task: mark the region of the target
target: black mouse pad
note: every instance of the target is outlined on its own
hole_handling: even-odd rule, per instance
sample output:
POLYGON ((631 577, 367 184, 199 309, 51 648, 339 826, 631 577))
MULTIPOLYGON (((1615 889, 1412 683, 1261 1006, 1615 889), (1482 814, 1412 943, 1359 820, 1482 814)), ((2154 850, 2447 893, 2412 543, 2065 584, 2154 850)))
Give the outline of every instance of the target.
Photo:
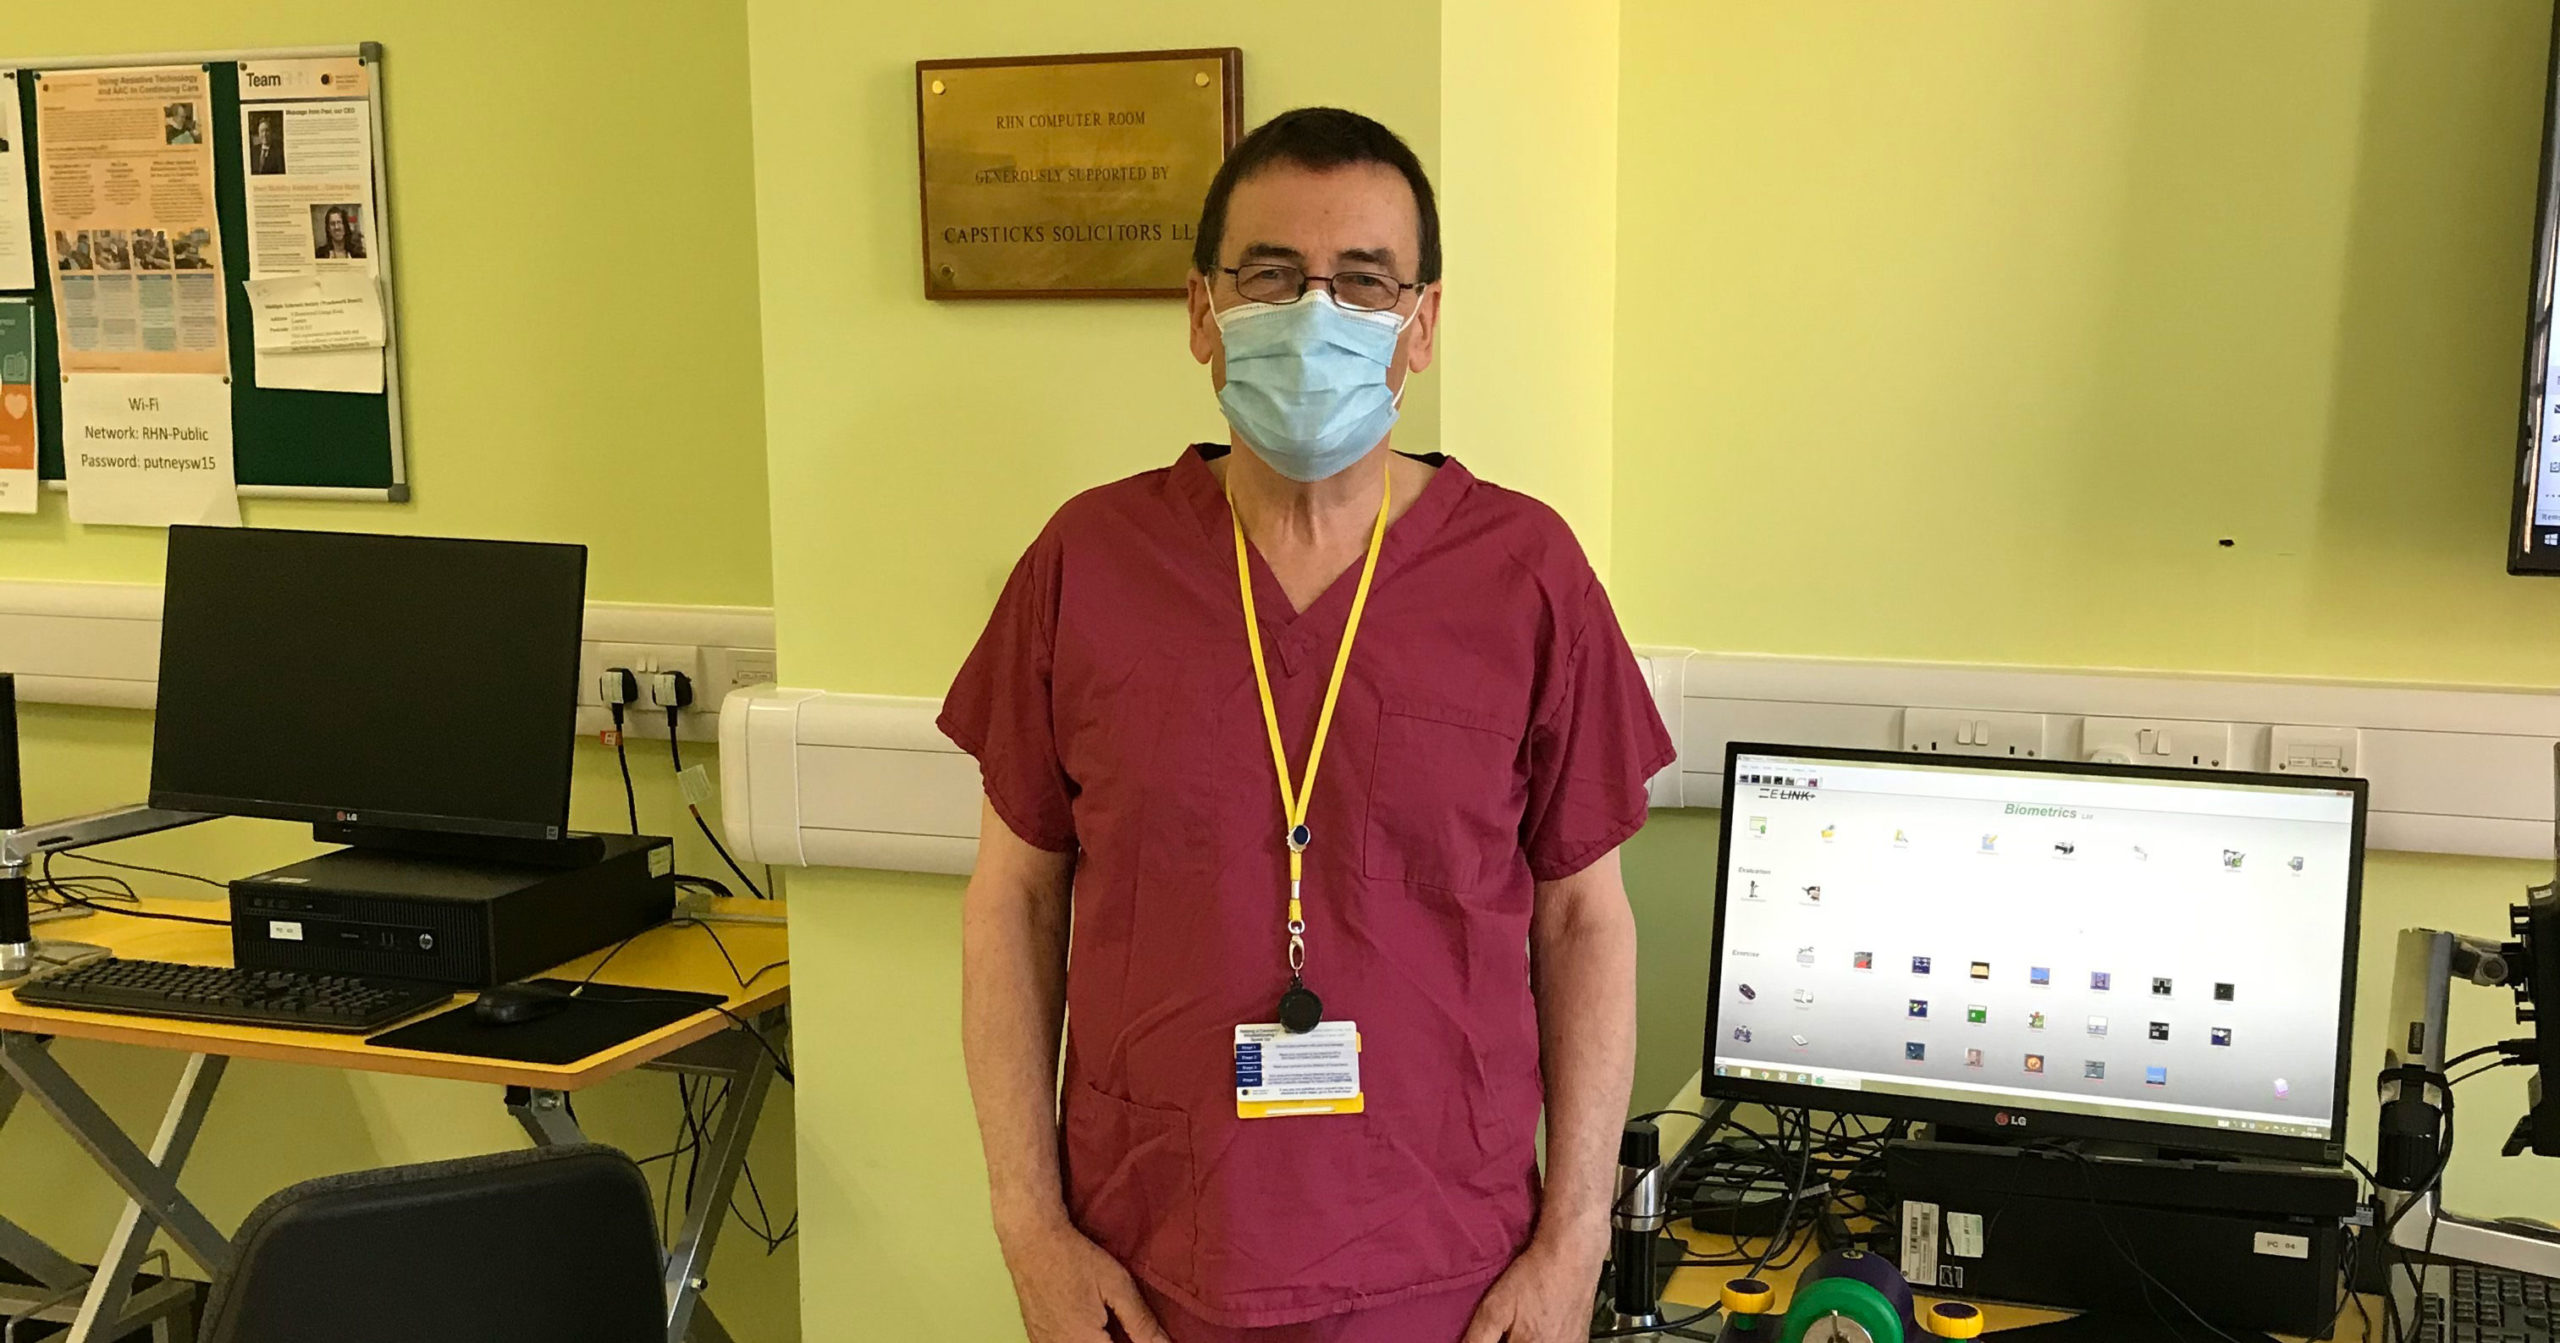
MULTIPOLYGON (((575 1063, 718 1005, 725 1000, 715 994, 591 984, 564 1009, 540 1020, 506 1025, 481 1022, 470 1003, 369 1038, 367 1043, 380 1047, 557 1066, 575 1063)), ((577 987, 569 980, 534 981, 566 991, 577 987)))

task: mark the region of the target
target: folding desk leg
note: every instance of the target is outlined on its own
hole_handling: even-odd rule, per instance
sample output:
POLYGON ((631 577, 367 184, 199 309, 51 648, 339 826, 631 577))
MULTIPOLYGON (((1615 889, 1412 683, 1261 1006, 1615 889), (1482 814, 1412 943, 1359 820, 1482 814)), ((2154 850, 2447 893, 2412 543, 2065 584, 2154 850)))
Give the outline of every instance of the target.
MULTIPOLYGON (((0 1217, 0 1257, 28 1274, 39 1285, 53 1291, 67 1290, 89 1276, 83 1267, 36 1236, 4 1217, 0 1217)), ((0 1125, 5 1125, 24 1092, 12 1078, 0 1073, 0 1125)))
POLYGON ((744 1055, 729 1075, 729 1091, 707 1153, 708 1175, 698 1183, 678 1238, 670 1248, 666 1273, 666 1290, 669 1303, 668 1343, 725 1343, 728 1337, 702 1303, 708 1268, 720 1229, 727 1220, 731 1195, 746 1158, 749 1143, 775 1073, 769 1055, 754 1042, 739 1036, 735 1042, 744 1055))
MULTIPOLYGON (((160 1223, 137 1195, 125 1205, 66 1343, 84 1343, 91 1338, 111 1338, 118 1332, 139 1266, 160 1223)), ((193 1055, 187 1059, 178 1089, 164 1117, 147 1158, 152 1171, 164 1177, 174 1194, 174 1182, 190 1155, 228 1060, 219 1056, 193 1055)))
POLYGON ((588 1140, 568 1106, 566 1093, 556 1090, 508 1086, 505 1092, 505 1106, 538 1148, 582 1144, 588 1140))
MULTIPOLYGON (((26 1090, 100 1166, 138 1207, 129 1209, 101 1266, 100 1281, 106 1280, 108 1263, 128 1245, 147 1246, 152 1221, 165 1228, 180 1248, 209 1273, 220 1274, 232 1267, 232 1244, 176 1186, 177 1175, 197 1134, 227 1060, 203 1055, 190 1056, 152 1152, 139 1149, 94 1100, 52 1059, 40 1037, 10 1032, 0 1035, 0 1069, 26 1090)), ((65 1343, 86 1343, 91 1338, 86 1312, 65 1343)))

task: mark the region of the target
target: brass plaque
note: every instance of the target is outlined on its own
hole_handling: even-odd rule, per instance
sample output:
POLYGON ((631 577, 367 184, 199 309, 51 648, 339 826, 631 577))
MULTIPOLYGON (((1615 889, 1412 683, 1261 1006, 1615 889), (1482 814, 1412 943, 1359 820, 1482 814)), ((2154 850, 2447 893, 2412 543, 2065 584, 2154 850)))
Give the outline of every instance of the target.
POLYGON ((925 291, 930 298, 1179 297, 1183 294, 1200 209, 1209 184, 1240 133, 1240 50, 1217 49, 917 62, 925 291))

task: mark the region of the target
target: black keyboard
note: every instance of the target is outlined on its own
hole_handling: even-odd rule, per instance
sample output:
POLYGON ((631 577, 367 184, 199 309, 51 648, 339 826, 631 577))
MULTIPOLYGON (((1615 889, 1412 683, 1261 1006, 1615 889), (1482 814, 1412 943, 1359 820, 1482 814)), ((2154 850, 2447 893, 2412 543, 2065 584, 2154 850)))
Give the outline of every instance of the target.
POLYGON ((198 1021, 344 1033, 368 1033, 451 999, 453 989, 407 981, 266 970, 245 970, 140 960, 106 959, 81 964, 17 987, 16 998, 26 1005, 198 1021))
POLYGON ((2429 1343, 2553 1343, 2553 1309, 2560 1304, 2560 1281, 2524 1275, 2505 1269, 2458 1264, 2427 1274, 2429 1290, 2421 1297, 2419 1337, 2429 1343))

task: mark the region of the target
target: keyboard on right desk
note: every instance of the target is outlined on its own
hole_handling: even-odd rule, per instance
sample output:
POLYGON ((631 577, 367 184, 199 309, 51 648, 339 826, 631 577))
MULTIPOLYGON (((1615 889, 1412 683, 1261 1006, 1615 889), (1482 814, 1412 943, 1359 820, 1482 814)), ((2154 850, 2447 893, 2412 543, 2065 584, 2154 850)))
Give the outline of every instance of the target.
POLYGON ((451 999, 452 989, 406 981, 110 958, 83 963, 17 987, 17 1000, 31 1006, 338 1033, 369 1033, 451 999))
POLYGON ((2421 1299, 2419 1339, 2424 1343, 2553 1343, 2553 1309, 2560 1304, 2560 1282, 2497 1268, 2458 1264, 2427 1272, 2427 1290, 2421 1299))

